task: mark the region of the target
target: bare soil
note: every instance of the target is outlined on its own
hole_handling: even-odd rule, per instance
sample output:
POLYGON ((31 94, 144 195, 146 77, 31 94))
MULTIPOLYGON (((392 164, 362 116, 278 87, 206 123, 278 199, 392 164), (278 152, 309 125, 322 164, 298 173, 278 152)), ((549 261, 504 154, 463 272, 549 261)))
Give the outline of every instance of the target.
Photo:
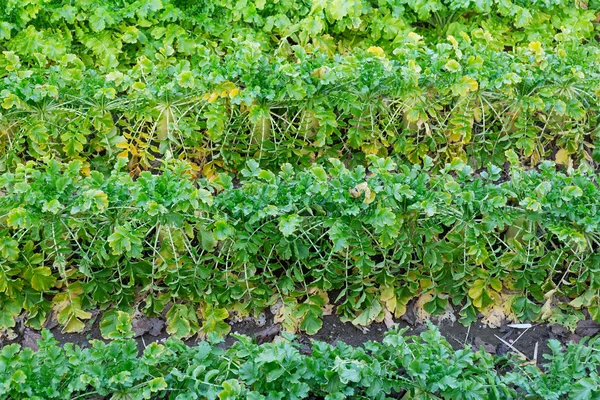
MULTIPOLYGON (((455 350, 468 345, 477 351, 482 345, 486 351, 492 354, 502 355, 508 352, 520 352, 529 359, 536 358, 543 363, 543 355, 549 353, 547 343, 550 338, 558 340, 564 345, 573 342, 579 342, 582 338, 596 336, 600 331, 600 325, 591 320, 580 321, 576 330, 572 332, 562 326, 545 324, 532 324, 530 328, 512 328, 507 325, 497 328, 490 328, 479 322, 466 327, 457 322, 439 321, 434 317, 432 321, 455 350)), ((323 316, 323 327, 318 333, 312 336, 300 333, 296 339, 303 345, 301 351, 308 353, 310 349, 310 340, 318 340, 333 344, 340 341, 353 346, 358 346, 368 341, 381 341, 388 328, 384 323, 376 323, 365 329, 361 329, 347 322, 341 322, 339 317, 335 315, 323 316)), ((258 343, 271 342, 280 332, 279 326, 273 323, 273 317, 268 312, 262 321, 248 320, 231 324, 231 332, 220 346, 229 347, 237 340, 232 334, 241 334, 255 338, 258 343)), ((166 340, 169 335, 165 332, 164 320, 141 317, 133 322, 138 348, 141 353, 147 345, 153 342, 166 340)), ((63 334, 60 326, 48 326, 56 339, 62 344, 69 342, 88 348, 92 339, 103 340, 98 325, 99 318, 95 319, 86 332, 75 334, 63 334)), ((42 337, 37 332, 28 328, 16 329, 17 337, 10 340, 0 340, 0 347, 10 343, 19 343, 26 347, 37 348, 37 340, 42 337)), ((426 324, 418 324, 407 318, 395 321, 402 328, 408 328, 407 335, 417 335, 427 329, 426 324)), ((185 341, 189 345, 196 344, 199 340, 195 338, 185 341)))

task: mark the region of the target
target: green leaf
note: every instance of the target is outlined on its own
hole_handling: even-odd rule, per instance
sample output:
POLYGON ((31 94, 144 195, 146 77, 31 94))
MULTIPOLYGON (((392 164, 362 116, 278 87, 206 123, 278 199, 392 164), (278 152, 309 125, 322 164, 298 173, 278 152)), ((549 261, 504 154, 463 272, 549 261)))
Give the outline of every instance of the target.
POLYGON ((356 362, 342 362, 334 367, 334 370, 338 370, 339 378, 342 384, 347 384, 351 382, 355 383, 360 382, 361 378, 361 365, 356 362))
POLYGON ((333 251, 337 252, 342 250, 348 247, 348 241, 351 237, 349 230, 342 223, 336 222, 328 231, 329 236, 334 245, 333 251))
POLYGON ((56 277, 52 276, 52 271, 47 267, 38 267, 32 269, 30 281, 32 288, 38 291, 43 291, 48 290, 53 287, 53 286, 56 281, 56 277))
POLYGON ((313 166, 311 169, 312 174, 320 181, 325 183, 328 179, 327 173, 326 172, 322 167, 318 166, 313 166))
POLYGON ((370 305, 355 318, 352 322, 354 325, 363 326, 367 326, 371 324, 379 315, 383 309, 381 304, 378 300, 373 300, 370 305))
POLYGON ((81 196, 84 200, 84 204, 81 210, 92 210, 96 212, 100 212, 104 210, 108 207, 108 197, 106 193, 101 190, 91 189, 84 192, 81 196))
POLYGON ((119 255, 120 254, 126 253, 132 257, 141 257, 142 253, 142 243, 140 238, 135 233, 129 224, 128 223, 116 227, 113 234, 108 237, 109 246, 113 249, 113 254, 119 255))
POLYGON ((219 241, 227 239, 235 233, 234 229, 228 224, 226 220, 223 219, 215 221, 213 230, 214 238, 219 241))
POLYGON ((521 28, 526 26, 530 24, 532 20, 532 16, 530 12, 527 8, 521 7, 519 7, 516 13, 515 20, 515 25, 517 28, 521 28))
POLYGON ((188 88, 193 88, 195 82, 193 73, 190 71, 184 71, 178 75, 178 83, 181 87, 188 88))
POLYGON ((292 235, 298 228, 302 224, 302 220, 297 214, 294 214, 282 217, 281 218, 279 224, 279 229, 285 237, 292 235))
POLYGON ((323 324, 322 320, 319 315, 309 310, 304 317, 301 323, 300 328, 310 335, 314 335, 321 329, 323 324))
POLYGON ((89 18, 90 26, 94 32, 99 32, 105 29, 105 22, 103 16, 99 14, 94 13, 89 16, 89 18))
POLYGON ((18 369, 12 375, 10 379, 10 382, 16 384, 25 384, 27 380, 27 376, 22 370, 18 369))
POLYGON ((191 307, 181 304, 174 304, 166 314, 167 322, 167 333, 177 338, 182 339, 188 338, 194 334, 199 330, 199 327, 196 315, 191 307))
POLYGON ((206 303, 203 309, 202 315, 204 319, 202 327, 202 331, 206 334, 214 333, 221 337, 227 335, 232 327, 224 321, 229 317, 229 314, 225 308, 214 308, 212 304, 206 303))
POLYGON ((387 208, 380 208, 376 209, 374 215, 372 219, 372 223, 374 227, 379 228, 377 227, 382 227, 387 225, 391 226, 395 224, 396 220, 396 216, 391 209, 386 207, 387 208))
POLYGON ((161 391, 166 390, 168 386, 164 378, 165 377, 157 377, 148 382, 148 386, 151 392, 153 393, 161 391))
POLYGON ((211 193, 208 190, 204 189, 198 189, 196 193, 197 195, 204 204, 211 206, 213 203, 213 197, 211 193))
POLYGON ((0 310, 0 327, 8 328, 12 328, 16 325, 15 318, 21 313, 22 309, 21 305, 15 300, 4 301, 0 310))
POLYGON ((106 339, 124 339, 133 337, 131 316, 127 313, 119 310, 111 310, 104 313, 99 325, 102 336, 106 339))
POLYGON ((206 230, 202 228, 200 228, 199 233, 200 231, 201 242, 202 248, 207 251, 212 251, 216 245, 216 241, 214 236, 211 232, 206 230))
POLYGON ((17 241, 6 236, 0 238, 0 255, 4 258, 8 260, 13 260, 13 261, 17 259, 19 255, 19 246, 18 248, 19 243, 17 241))
POLYGON ((435 294, 432 299, 428 302, 423 305, 423 309, 428 313, 432 315, 439 315, 445 312, 448 302, 448 298, 443 298, 435 294))
POLYGON ((237 379, 230 379, 223 382, 222 385, 224 389, 218 393, 218 398, 221 400, 229 400, 240 399, 242 392, 242 387, 237 379))
POLYGON ((576 384, 572 386, 570 396, 570 400, 586 400, 598 398, 599 393, 598 390, 598 383, 593 380, 594 379, 587 377, 589 378, 583 378, 578 380, 576 384))
POLYGON ((568 186, 564 188, 563 188, 561 192, 561 197, 564 201, 568 202, 572 200, 574 198, 580 197, 584 194, 583 193, 582 189, 577 186, 568 186))
POLYGON ((582 120, 586 117, 586 112, 584 107, 581 102, 575 99, 571 99, 567 105, 566 110, 566 114, 570 117, 576 120, 582 120))

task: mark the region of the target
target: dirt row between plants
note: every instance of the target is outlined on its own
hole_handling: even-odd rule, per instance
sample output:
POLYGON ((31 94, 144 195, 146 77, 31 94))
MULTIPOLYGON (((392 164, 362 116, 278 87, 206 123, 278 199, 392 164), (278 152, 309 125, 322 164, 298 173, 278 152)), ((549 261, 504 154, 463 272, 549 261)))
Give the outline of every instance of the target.
MULTIPOLYGON (((577 327, 573 332, 562 326, 549 324, 522 324, 515 326, 508 324, 493 328, 487 326, 479 321, 467 327, 449 318, 441 319, 434 317, 432 321, 455 350, 462 348, 466 345, 472 346, 477 351, 482 345, 487 353, 503 355, 509 352, 521 353, 521 357, 530 360, 544 361, 543 355, 550 352, 547 344, 549 339, 556 339, 566 346, 570 342, 580 342, 583 338, 597 336, 600 332, 600 325, 590 319, 579 321, 577 327)), ((301 351, 309 354, 311 339, 334 344, 340 341, 353 346, 359 346, 368 341, 381 341, 389 327, 384 323, 376 323, 367 328, 360 329, 348 322, 342 322, 337 315, 328 315, 323 317, 323 328, 316 334, 311 336, 301 333, 297 335, 297 341, 302 344, 301 351)), ((259 343, 264 343, 277 340, 281 333, 280 325, 273 323, 273 316, 268 312, 259 318, 248 318, 242 321, 231 323, 231 332, 219 346, 228 347, 236 341, 234 334, 241 334, 252 337, 259 343)), ((141 316, 133 319, 133 329, 140 353, 149 343, 165 341, 169 337, 165 329, 165 320, 158 318, 149 318, 141 316)), ((47 327, 61 344, 70 342, 88 348, 92 339, 103 340, 99 327, 99 317, 93 322, 84 333, 73 334, 61 332, 61 327, 50 321, 47 327)), ((41 337, 40 332, 18 325, 9 336, 5 330, 0 337, 0 347, 12 343, 18 343, 25 347, 37 349, 37 342, 41 337)), ((402 319, 393 321, 401 328, 407 328, 406 335, 417 335, 427 329, 427 324, 414 322, 410 315, 405 315, 402 319)), ((200 342, 199 338, 195 337, 184 342, 190 346, 200 342)))

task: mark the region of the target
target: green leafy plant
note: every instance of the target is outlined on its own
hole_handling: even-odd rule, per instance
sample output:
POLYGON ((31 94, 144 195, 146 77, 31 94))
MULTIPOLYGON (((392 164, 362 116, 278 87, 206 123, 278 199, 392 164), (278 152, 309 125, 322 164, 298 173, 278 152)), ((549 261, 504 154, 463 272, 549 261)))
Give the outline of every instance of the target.
MULTIPOLYGON (((547 320, 573 327, 581 316, 572 310, 585 308, 597 319, 600 282, 597 278, 599 221, 594 210, 598 194, 597 173, 584 167, 561 173, 552 162, 543 162, 537 170, 523 170, 514 151, 506 155, 514 162, 503 181, 503 170, 493 166, 478 173, 458 159, 432 174, 426 166, 398 166, 389 158, 369 157, 369 167, 346 168, 338 159, 298 171, 284 163, 278 175, 249 160, 235 187, 230 175, 220 174, 211 182, 193 177, 193 168, 184 161, 166 163, 159 174, 144 172, 134 181, 121 162, 110 174, 87 170, 79 160, 64 164, 49 160, 42 169, 31 162, 3 175, 0 186, 7 194, 0 198, 1 259, 0 291, 4 326, 14 326, 14 317, 25 310, 29 326, 40 327, 53 308, 67 331, 82 330, 91 308, 111 306, 129 314, 139 307, 149 315, 157 315, 167 307, 168 333, 180 337, 229 331, 226 321, 230 313, 255 314, 270 306, 285 329, 318 332, 324 308, 333 302, 344 319, 363 326, 383 319, 386 311, 401 317, 410 299, 421 299, 427 314, 445 313, 447 307, 458 307, 466 324, 479 312, 488 313, 495 304, 507 304, 503 316, 515 320, 547 320), (560 306, 572 315, 565 320, 560 306)), ((111 312, 102 320, 117 336, 128 315, 111 312)))
POLYGON ((584 1, 574 8, 572 0, 526 2, 514 1, 366 1, 310 1, 246 2, 241 5, 229 0, 187 3, 164 0, 46 2, 42 0, 6 1, 0 24, 0 104, 0 169, 13 171, 19 163, 47 156, 82 161, 93 169, 105 169, 119 158, 126 158, 133 173, 154 168, 163 158, 184 158, 210 179, 218 169, 241 170, 247 158, 259 158, 261 165, 275 171, 284 161, 307 166, 314 160, 351 154, 354 165, 363 164, 365 155, 394 156, 418 165, 428 155, 440 166, 458 156, 477 168, 505 162, 504 151, 516 150, 524 165, 535 165, 548 158, 565 165, 598 162, 598 49, 595 37, 598 6, 584 1))
POLYGON ((398 397, 424 399, 432 398, 445 399, 517 399, 526 397, 538 399, 568 398, 573 399, 593 398, 599 394, 598 357, 598 340, 569 345, 563 350, 557 341, 550 341, 551 353, 540 367, 525 364, 507 356, 499 358, 467 347, 454 351, 434 326, 418 336, 404 336, 404 331, 389 331, 381 343, 368 342, 359 348, 340 343, 335 346, 314 341, 309 355, 300 352, 300 345, 287 335, 283 341, 257 346, 249 337, 237 336, 238 341, 226 350, 212 342, 202 342, 190 348, 174 338, 162 344, 150 343, 139 356, 134 339, 120 339, 110 342, 92 341, 90 349, 71 344, 60 346, 48 331, 43 332, 36 351, 13 344, 4 347, 0 354, 0 376, 4 383, 0 388, 0 394, 8 400, 25 398, 94 398, 103 397, 139 399, 259 399, 285 396, 294 399, 317 397, 328 399, 385 399, 398 397))

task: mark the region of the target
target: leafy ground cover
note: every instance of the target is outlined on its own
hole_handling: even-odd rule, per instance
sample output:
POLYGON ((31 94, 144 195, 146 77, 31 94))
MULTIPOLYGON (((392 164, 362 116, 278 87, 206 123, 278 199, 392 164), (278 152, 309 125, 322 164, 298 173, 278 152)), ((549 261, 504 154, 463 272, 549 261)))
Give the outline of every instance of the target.
POLYGON ((231 321, 270 311, 283 333, 318 334, 324 315, 333 313, 359 327, 404 316, 410 302, 421 318, 456 313, 463 325, 477 321, 544 321, 575 331, 580 321, 600 320, 600 228, 598 170, 600 142, 600 3, 596 0, 301 0, 257 1, 205 0, 0 0, 0 334, 24 325, 39 330, 55 319, 65 332, 82 332, 99 314, 98 330, 113 343, 96 342, 91 350, 59 345, 46 334, 37 351, 8 344, 0 354, 1 394, 9 398, 199 398, 286 398, 348 398, 599 398, 597 339, 565 348, 552 341, 549 362, 543 369, 468 349, 453 351, 435 329, 408 341, 394 331, 382 342, 355 347, 315 343, 309 356, 288 340, 260 347, 244 338, 227 351, 209 342, 188 348, 175 339, 217 337, 229 333, 231 321), (149 346, 138 356, 130 327, 138 313, 165 319, 170 342, 149 346))
POLYGON ((286 335, 281 342, 259 345, 242 335, 231 348, 222 349, 213 342, 204 341, 192 348, 173 338, 163 344, 151 343, 140 355, 133 339, 119 339, 108 343, 94 341, 92 347, 84 349, 68 344, 61 348, 46 330, 37 351, 15 345, 4 346, 0 354, 0 375, 4 383, 0 388, 0 393, 7 399, 52 399, 105 397, 135 399, 280 399, 393 399, 520 399, 593 399, 600 395, 598 339, 579 344, 570 344, 564 351, 558 342, 550 341, 551 353, 542 368, 521 363, 511 357, 493 357, 482 350, 475 352, 467 348, 454 351, 433 325, 419 336, 405 337, 402 330, 389 332, 382 342, 369 342, 358 348, 339 343, 335 346, 322 342, 314 342, 308 353, 301 352, 299 345, 286 335))
POLYGON ((0 124, 2 147, 0 169, 13 170, 18 163, 50 155, 65 160, 76 159, 103 171, 119 157, 129 158, 131 171, 148 170, 157 158, 185 158, 207 176, 222 168, 238 171, 249 157, 259 159, 262 166, 277 170, 284 161, 307 166, 316 159, 344 157, 354 164, 365 164, 364 155, 394 156, 400 161, 418 164, 428 155, 441 165, 458 157, 477 168, 505 162, 504 151, 513 149, 527 166, 548 158, 565 165, 597 162, 599 61, 596 34, 598 4, 568 0, 529 2, 493 1, 386 1, 244 2, 245 7, 224 1, 187 4, 156 0, 139 0, 127 5, 104 1, 46 2, 40 0, 22 2, 8 1, 0 32, 0 76, 2 80, 0 124))
POLYGON ((319 331, 323 309, 333 303, 346 320, 365 326, 391 313, 401 317, 409 300, 418 297, 429 314, 443 314, 450 305, 459 306, 464 324, 474 321, 478 312, 497 312, 496 304, 509 320, 548 320, 574 327, 583 314, 573 309, 586 308, 597 321, 599 317, 597 173, 583 168, 565 175, 548 162, 536 170, 523 171, 512 153, 515 165, 507 171, 510 179, 501 181, 502 169, 494 167, 476 174, 464 162, 451 163, 435 175, 420 167, 398 167, 389 159, 372 159, 372 167, 348 169, 335 158, 328 165, 297 172, 287 163, 277 175, 250 160, 235 186, 227 173, 212 181, 193 179, 191 168, 183 161, 165 167, 161 174, 142 173, 136 180, 118 166, 108 177, 94 170, 86 177, 80 161, 62 165, 52 160, 42 169, 30 163, 4 175, 1 183, 7 194, 0 198, 0 214, 5 215, 1 252, 2 262, 0 281, 3 326, 13 327, 15 318, 26 309, 30 326, 40 329, 52 309, 58 313, 58 319, 67 331, 80 331, 91 314, 85 309, 113 304, 131 313, 142 300, 149 316, 158 315, 168 302, 176 302, 167 315, 170 333, 185 338, 200 331, 227 333, 228 325, 223 322, 230 314, 241 316, 258 313, 267 307, 278 307, 277 317, 287 330, 319 331))

